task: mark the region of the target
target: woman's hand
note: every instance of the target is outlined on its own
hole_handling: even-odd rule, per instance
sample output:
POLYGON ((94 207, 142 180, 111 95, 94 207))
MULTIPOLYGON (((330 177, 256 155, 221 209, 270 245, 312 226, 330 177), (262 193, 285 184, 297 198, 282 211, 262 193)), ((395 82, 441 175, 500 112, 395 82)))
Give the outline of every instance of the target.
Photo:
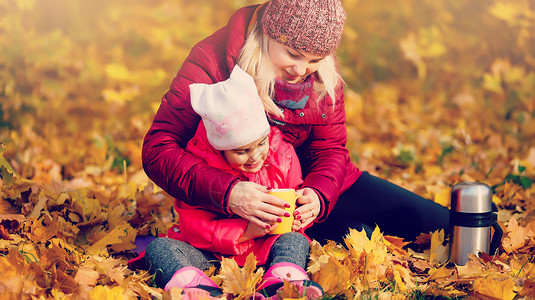
POLYGON ((237 215, 260 227, 268 228, 268 226, 273 227, 272 224, 281 222, 283 216, 290 216, 282 207, 289 207, 289 205, 283 200, 271 195, 269 195, 270 189, 261 185, 252 182, 240 181, 232 189, 229 196, 228 204, 231 211, 237 215))
POLYGON ((310 224, 317 218, 321 208, 321 204, 318 196, 314 190, 310 188, 305 188, 297 191, 298 194, 302 194, 302 196, 297 199, 297 207, 294 213, 294 217, 293 230, 296 231, 302 228, 306 228, 310 224))

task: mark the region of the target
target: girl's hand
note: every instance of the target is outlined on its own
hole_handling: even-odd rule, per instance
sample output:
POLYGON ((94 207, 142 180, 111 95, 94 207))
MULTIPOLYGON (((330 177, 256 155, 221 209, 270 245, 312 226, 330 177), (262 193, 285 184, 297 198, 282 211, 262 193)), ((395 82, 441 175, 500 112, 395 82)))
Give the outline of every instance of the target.
POLYGON ((310 224, 316 219, 319 213, 321 208, 321 204, 318 196, 314 190, 310 188, 305 188, 297 191, 298 194, 302 194, 302 196, 297 199, 297 207, 294 213, 294 217, 293 230, 296 231, 302 228, 306 228, 310 224))
POLYGON ((280 207, 289 206, 285 201, 269 194, 270 189, 261 185, 252 182, 240 181, 232 189, 229 196, 228 205, 230 210, 235 214, 262 228, 266 228, 269 225, 272 229, 272 225, 281 221, 283 216, 288 213, 280 207))
POLYGON ((242 236, 239 240, 238 242, 240 243, 249 240, 264 236, 270 232, 279 224, 275 223, 269 226, 263 227, 261 227, 251 222, 249 222, 247 227, 242 236))

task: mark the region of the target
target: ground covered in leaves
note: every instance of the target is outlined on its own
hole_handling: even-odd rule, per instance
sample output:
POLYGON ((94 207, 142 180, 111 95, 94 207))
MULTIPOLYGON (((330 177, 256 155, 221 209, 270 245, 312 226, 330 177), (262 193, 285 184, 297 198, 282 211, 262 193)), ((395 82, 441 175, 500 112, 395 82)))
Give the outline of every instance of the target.
MULTIPOLYGON (((222 26, 236 8, 256 1, 134 1, 0 0, 0 271, 0 299, 181 299, 177 289, 166 293, 155 287, 149 273, 128 269, 126 261, 134 256, 136 237, 162 233, 177 220, 170 197, 150 182, 140 166, 141 143, 162 95, 193 44, 222 26)), ((357 166, 448 207, 451 187, 461 181, 483 182, 491 186, 504 236, 498 253, 475 256, 464 266, 448 264, 448 240, 442 232, 425 233, 413 242, 385 235, 377 227, 370 239, 363 232, 351 231, 343 245, 313 243, 308 273, 325 289, 328 299, 405 299, 430 298, 526 299, 535 298, 535 185, 535 56, 535 9, 532 2, 519 0, 403 1, 399 0, 373 1, 343 0, 348 16, 342 44, 337 52, 341 72, 347 83, 348 147, 357 166)), ((208 270, 225 291, 243 300, 249 297, 265 271, 251 258, 243 269, 224 259, 220 269, 208 270)), ((289 286, 283 296, 293 296, 289 286)))

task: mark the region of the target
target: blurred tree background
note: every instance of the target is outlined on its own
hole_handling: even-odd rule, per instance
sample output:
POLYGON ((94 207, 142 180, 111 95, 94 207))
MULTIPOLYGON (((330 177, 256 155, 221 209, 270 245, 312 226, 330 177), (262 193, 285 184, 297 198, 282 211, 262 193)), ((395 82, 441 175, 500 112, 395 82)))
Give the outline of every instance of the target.
MULTIPOLYGON (((0 168, 2 195, 0 220, 6 234, 22 236, 0 245, 3 256, 30 253, 39 259, 46 259, 46 239, 59 238, 85 250, 118 226, 125 226, 140 235, 162 233, 176 218, 171 209, 172 200, 147 179, 141 167, 141 144, 162 96, 193 45, 226 24, 231 14, 240 7, 262 2, 249 0, 192 1, 182 0, 0 0, 0 168), (58 224, 73 229, 68 233, 59 229, 47 235, 38 230, 39 226, 58 224), (86 203, 94 203, 90 210, 86 203)), ((494 198, 502 210, 500 217, 504 224, 512 215, 524 226, 533 219, 535 163, 535 2, 528 0, 392 0, 374 1, 342 0, 348 16, 342 42, 337 52, 340 70, 346 83, 346 105, 348 121, 348 147, 354 160, 362 169, 390 180, 448 207, 450 187, 460 181, 482 181, 493 187, 494 198)), ((49 278, 37 284, 49 294, 55 287, 68 294, 82 283, 64 279, 75 274, 78 267, 53 267, 52 262, 41 265, 42 274, 32 268, 22 271, 49 278), (66 278, 57 275, 60 268, 66 278)), ((133 248, 117 246, 112 251, 119 252, 133 248)))

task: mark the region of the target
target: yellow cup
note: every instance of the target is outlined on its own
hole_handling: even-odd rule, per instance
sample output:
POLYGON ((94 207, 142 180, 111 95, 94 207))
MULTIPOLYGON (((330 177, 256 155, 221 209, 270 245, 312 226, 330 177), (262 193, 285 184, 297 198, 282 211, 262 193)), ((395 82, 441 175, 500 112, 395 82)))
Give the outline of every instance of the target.
POLYGON ((294 219, 293 213, 294 213, 296 205, 296 201, 301 195, 296 194, 294 189, 273 189, 270 194, 279 198, 287 202, 290 206, 289 208, 281 207, 286 210, 290 215, 290 217, 282 217, 282 222, 277 225, 274 230, 271 231, 270 234, 281 234, 291 232, 294 219))

